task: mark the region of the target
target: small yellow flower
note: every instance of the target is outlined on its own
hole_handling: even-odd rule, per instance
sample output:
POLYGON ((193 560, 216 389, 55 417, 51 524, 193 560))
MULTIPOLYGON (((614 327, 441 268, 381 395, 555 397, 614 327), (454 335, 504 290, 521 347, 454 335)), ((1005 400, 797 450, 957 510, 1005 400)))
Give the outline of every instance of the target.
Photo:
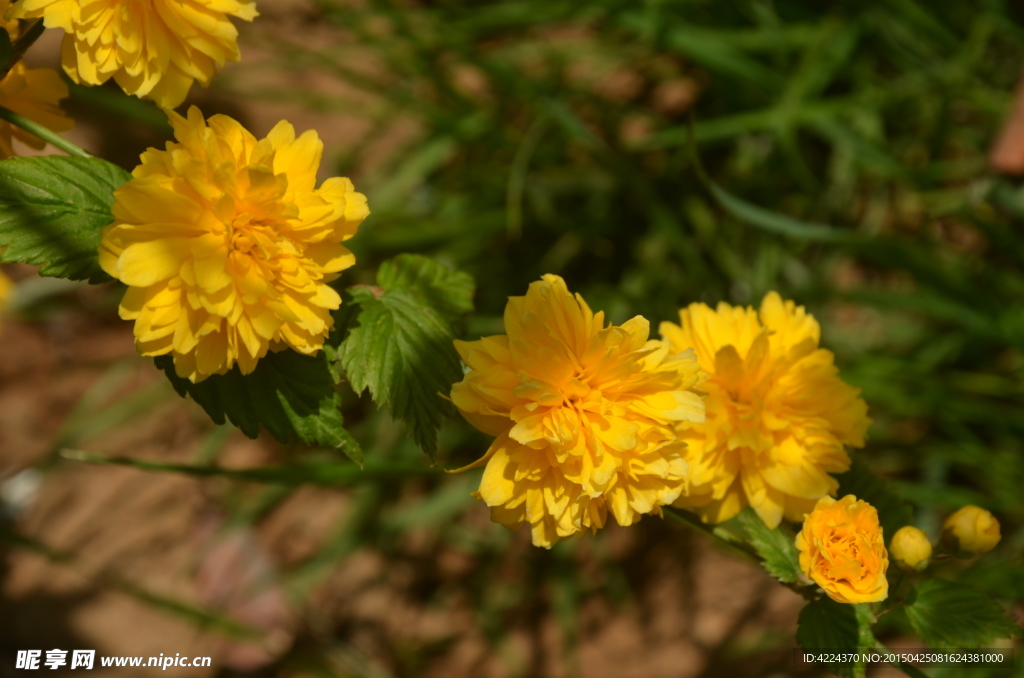
POLYGON ((250 373, 268 350, 291 348, 305 354, 316 354, 334 323, 329 311, 339 308, 340 296, 327 284, 354 263, 354 256, 340 243, 352 237, 361 221, 369 214, 364 195, 356 192, 348 178, 331 178, 314 188, 324 145, 313 130, 296 137, 292 125, 282 120, 265 139, 258 140, 233 119, 218 114, 205 122, 197 107, 190 108, 187 119, 168 110, 178 143, 169 142, 165 151, 149 148, 127 184, 115 191, 114 223, 103 229, 99 264, 112 276, 130 286, 120 305, 120 317, 133 320, 137 349, 146 356, 172 355, 178 375, 196 382, 227 371, 237 362, 243 374, 250 373))
MULTIPOLYGON (((65 116, 58 102, 68 96, 68 89, 55 70, 47 68, 28 68, 19 60, 0 82, 0 105, 56 132, 66 132, 74 127, 74 121, 65 116)), ((17 155, 12 145, 13 137, 35 149, 42 149, 46 144, 41 139, 5 121, 0 121, 0 160, 17 155)), ((4 18, 9 8, 10 0, 0 0, 0 28, 5 29, 13 43, 17 38, 19 29, 18 20, 8 20, 4 18)))
POLYGON ((695 389, 701 376, 692 352, 671 353, 666 342, 649 339, 649 322, 638 316, 620 326, 604 326, 604 312, 593 313, 579 294, 573 296, 559 276, 547 275, 531 285, 525 297, 510 297, 503 317, 507 334, 469 342, 454 342, 467 367, 466 377, 452 388, 451 399, 471 424, 497 438, 475 466, 487 464, 477 496, 490 505, 492 520, 512 529, 529 522, 534 545, 549 547, 560 539, 603 527, 610 509, 620 525, 630 525, 647 513, 661 514, 661 506, 671 503, 683 488, 688 467, 682 457, 684 444, 676 439, 672 426, 679 421, 703 421, 704 406, 695 389))
POLYGON ((834 495, 839 485, 830 474, 848 471, 850 461, 844 446, 862 447, 869 423, 866 405, 856 389, 839 380, 831 352, 819 348, 820 326, 800 307, 772 292, 765 296, 759 311, 720 303, 715 311, 700 302, 680 310, 681 326, 665 322, 659 328, 676 352, 692 347, 708 378, 705 383, 707 419, 704 424, 682 424, 677 433, 689 444, 685 453, 691 472, 690 483, 675 505, 696 510, 705 522, 720 523, 737 514, 745 505, 751 505, 768 527, 775 528, 783 517, 799 522, 821 496, 834 495))
POLYGON ((848 495, 837 501, 829 497, 822 497, 808 515, 795 543, 799 551, 799 564, 804 574, 820 586, 830 598, 840 603, 857 604, 884 600, 888 595, 888 583, 885 575, 888 567, 888 558, 876 508, 852 495, 848 495))
POLYGON ((912 526, 904 526, 897 531, 892 538, 889 549, 894 562, 902 569, 908 571, 922 571, 928 566, 932 551, 932 546, 926 534, 921 530, 912 526))
POLYGON ((989 511, 973 505, 966 505, 948 517, 943 526, 943 532, 942 541, 949 545, 954 552, 964 552, 976 555, 990 551, 997 545, 1001 538, 1000 525, 998 521, 989 511))
POLYGON ((75 82, 96 85, 102 84, 112 77, 127 93, 152 99, 164 107, 175 107, 183 101, 194 81, 198 80, 205 86, 224 62, 239 60, 236 29, 228 17, 250 21, 258 15, 252 0, 18 0, 9 15, 15 18, 42 18, 48 28, 61 28, 65 30, 62 54, 63 68, 75 82))

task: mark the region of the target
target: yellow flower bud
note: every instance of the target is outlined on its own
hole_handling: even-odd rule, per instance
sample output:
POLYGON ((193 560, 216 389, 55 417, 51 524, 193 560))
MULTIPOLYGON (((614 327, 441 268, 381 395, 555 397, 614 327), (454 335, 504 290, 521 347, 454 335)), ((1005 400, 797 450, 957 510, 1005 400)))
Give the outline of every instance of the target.
POLYGON ((899 568, 908 571, 922 571, 928 566, 930 557, 932 553, 932 546, 926 534, 921 530, 912 526, 904 526, 894 534, 889 547, 889 552, 899 568))
POLYGON ((954 551, 975 554, 980 554, 992 550, 1001 539, 1000 526, 998 520, 988 511, 972 504, 959 509, 944 522, 942 541, 954 551))

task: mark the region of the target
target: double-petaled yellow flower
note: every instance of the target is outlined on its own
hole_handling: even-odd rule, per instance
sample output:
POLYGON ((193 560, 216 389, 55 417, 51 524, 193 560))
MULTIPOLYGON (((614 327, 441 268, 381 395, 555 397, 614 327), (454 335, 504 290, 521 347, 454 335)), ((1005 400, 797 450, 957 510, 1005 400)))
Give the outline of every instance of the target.
POLYGON ((819 348, 820 326, 804 309, 772 292, 765 297, 759 311, 720 303, 715 311, 700 302, 680 310, 681 326, 664 322, 659 329, 674 351, 694 348, 700 367, 709 375, 703 387, 709 393, 706 403, 706 423, 680 425, 679 436, 688 443, 685 455, 690 467, 690 483, 675 505, 697 510, 705 521, 716 523, 729 519, 749 503, 769 528, 777 526, 783 517, 799 522, 820 497, 835 494, 839 483, 828 474, 845 472, 851 463, 844 446, 862 447, 870 421, 859 391, 839 379, 831 352, 819 348))
MULTIPOLYGON (((28 68, 19 60, 0 81, 0 105, 56 132, 66 132, 74 127, 74 121, 65 116, 59 105, 60 100, 68 97, 68 89, 55 70, 47 68, 28 68)), ((46 143, 36 136, 5 121, 0 121, 0 159, 16 156, 12 141, 16 138, 32 148, 42 149, 46 143)), ((18 38, 18 21, 4 19, 9 8, 10 0, 0 0, 0 28, 4 29, 13 42, 18 38)))
POLYGON ((463 380, 453 387, 451 399, 470 423, 497 438, 482 459, 472 466, 487 464, 477 496, 490 506, 493 520, 512 529, 529 522, 534 544, 548 548, 560 539, 604 526, 609 509, 620 525, 631 525, 644 513, 660 513, 660 507, 674 501, 683 488, 687 471, 682 442, 676 438, 672 427, 681 421, 701 422, 705 411, 696 389, 701 376, 692 352, 672 352, 666 342, 649 339, 649 322, 638 316, 620 326, 605 327, 603 312, 593 313, 580 295, 571 295, 560 276, 548 275, 531 285, 525 297, 510 297, 504 316, 506 334, 455 344, 468 369, 463 380))
POLYGON ((292 125, 283 120, 260 141, 233 119, 218 114, 205 122, 199 110, 192 106, 187 119, 168 111, 178 143, 168 142, 166 151, 148 149, 127 184, 115 191, 114 222, 103 230, 99 262, 106 272, 130 286, 120 305, 121 317, 135 320, 134 332, 138 350, 146 356, 172 355, 178 375, 197 381, 225 372, 237 363, 243 374, 251 372, 268 350, 291 348, 307 355, 317 352, 334 323, 329 311, 338 308, 342 299, 328 284, 354 263, 354 256, 340 243, 352 237, 368 212, 365 196, 356 192, 348 178, 332 178, 315 187, 323 146, 316 133, 309 130, 297 138, 292 125))
POLYGON ((236 29, 229 17, 250 21, 258 15, 253 0, 17 0, 11 13, 14 18, 42 18, 48 28, 65 29, 62 57, 63 68, 74 81, 91 85, 102 84, 112 77, 127 93, 153 99, 161 106, 174 107, 182 103, 195 79, 206 85, 224 62, 239 60, 236 29))
POLYGON ((889 595, 886 574, 889 561, 876 509, 853 495, 848 495, 837 501, 829 497, 821 498, 807 517, 795 543, 799 551, 799 564, 804 574, 820 586, 830 598, 840 603, 854 604, 882 601, 889 595))

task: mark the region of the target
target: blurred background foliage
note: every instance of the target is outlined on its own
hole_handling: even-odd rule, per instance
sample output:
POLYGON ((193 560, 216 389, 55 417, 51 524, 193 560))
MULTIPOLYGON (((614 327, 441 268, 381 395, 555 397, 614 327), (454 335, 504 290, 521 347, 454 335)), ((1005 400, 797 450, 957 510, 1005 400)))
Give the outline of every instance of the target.
MULTIPOLYGON (((860 459, 895 483, 915 508, 915 522, 935 537, 945 515, 967 502, 993 510, 1003 525, 1003 543, 976 564, 940 564, 940 573, 988 589, 1019 613, 1024 599, 1024 246, 1024 194, 1018 182, 991 171, 988 154, 1009 114, 1024 61, 1024 5, 1008 0, 839 0, 591 0, 445 0, 413 2, 317 0, 296 9, 297 32, 244 31, 243 48, 266 50, 274 58, 229 69, 213 86, 258 103, 287 100, 326 115, 341 111, 366 121, 362 141, 328 162, 328 173, 354 176, 374 211, 351 244, 359 262, 342 283, 372 282, 378 262, 401 252, 423 252, 477 279, 476 310, 457 326, 464 339, 501 332, 502 307, 543 273, 557 273, 615 324, 641 313, 656 326, 693 301, 756 305, 769 289, 805 305, 823 323, 823 345, 835 352, 843 378, 862 389, 874 422, 860 459), (287 86, 290 79, 312 74, 338 87, 287 86), (274 86, 252 84, 253 69, 275 69, 274 86), (386 154, 373 151, 383 138, 394 140, 386 154)), ((381 552, 384 564, 411 563, 420 571, 423 604, 435 604, 456 589, 466 597, 481 630, 512 675, 550 675, 536 656, 524 665, 504 643, 509 630, 548 615, 558 624, 565 672, 572 676, 582 601, 595 595, 625 605, 644 578, 643 549, 681 534, 645 518, 629 557, 618 556, 603 534, 542 551, 495 526, 464 519, 478 475, 447 476, 427 467, 425 457, 364 397, 346 393, 345 419, 367 452, 367 476, 342 481, 354 485, 346 515, 318 553, 283 573, 291 599, 307 612, 309 593, 352 553, 367 548, 381 552), (440 575, 433 555, 443 548, 461 552, 473 565, 453 578, 440 575)), ((271 669, 305 667, 317 675, 418 676, 449 643, 388 648, 374 661, 344 644, 344 627, 325 634, 308 618, 298 641, 271 669)), ((703 674, 755 675, 788 669, 792 636, 763 632, 751 646, 718 646, 703 674)), ((282 483, 256 487, 242 480, 217 494, 235 523, 256 525, 298 487, 282 476, 282 483)), ((489 441, 460 420, 442 430, 439 459, 444 468, 457 468, 481 455, 489 441)), ((335 454, 291 448, 280 450, 282 463, 304 465, 307 481, 342 482, 316 474, 338 462, 335 454)), ((215 428, 192 462, 211 464, 227 436, 215 428)), ((910 628, 897 617, 878 629, 883 640, 902 637, 910 628)), ((100 111, 111 103, 83 94, 75 105, 100 111)), ((174 398, 162 384, 146 391, 146 399, 174 398)), ((64 431, 57 448, 88 441, 64 431)), ((128 423, 137 411, 122 404, 117 425, 128 423)), ((96 419, 81 414, 68 423, 96 428, 96 419)))

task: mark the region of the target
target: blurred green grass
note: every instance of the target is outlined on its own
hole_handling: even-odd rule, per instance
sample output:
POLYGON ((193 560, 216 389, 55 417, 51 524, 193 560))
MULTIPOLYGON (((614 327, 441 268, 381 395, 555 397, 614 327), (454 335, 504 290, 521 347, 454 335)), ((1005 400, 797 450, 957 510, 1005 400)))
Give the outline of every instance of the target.
MULTIPOLYGON (((755 304, 772 289, 807 306, 818 318, 844 378, 862 389, 875 422, 861 460, 895 481, 916 510, 916 523, 935 536, 946 513, 969 501, 994 511, 1004 526, 1000 548, 974 566, 945 565, 945 575, 961 577, 1018 607, 1024 600, 1019 574, 1024 561, 1024 191, 1018 182, 989 172, 986 156, 1006 116, 1024 63, 1024 5, 996 0, 868 0, 825 3, 799 0, 499 1, 346 2, 318 0, 309 21, 332 26, 344 38, 315 51, 301 40, 263 30, 246 38, 274 51, 281 74, 316 70, 368 95, 348 100, 305 89, 261 88, 224 82, 257 101, 285 97, 319 111, 359 111, 372 122, 362 141, 335 160, 339 173, 359 171, 367 150, 398 123, 413 121, 414 135, 358 183, 374 213, 351 244, 360 262, 347 282, 370 282, 379 261, 402 252, 422 252, 472 274, 478 282, 477 311, 459 327, 465 339, 500 332, 504 301, 544 273, 558 273, 615 323, 640 313, 656 324, 690 302, 755 304)), ((487 639, 500 648, 509 625, 524 614, 551 614, 559 625, 571 667, 581 599, 598 595, 621 601, 630 597, 630 579, 599 536, 585 557, 597 559, 602 577, 580 579, 576 541, 548 551, 516 551, 520 569, 507 572, 511 536, 499 529, 473 531, 455 519, 469 507, 475 475, 403 479, 381 473, 354 490, 353 508, 319 555, 287 575, 288 590, 300 601, 343 559, 361 547, 401 560, 403 535, 421 529, 471 557, 476 567, 463 584, 487 639)), ((422 457, 367 401, 347 392, 345 418, 371 458, 400 469, 422 457)), ((459 421, 442 431, 442 465, 458 467, 483 453, 488 440, 459 421)), ((286 485, 226 499, 238 520, 255 524, 292 492, 286 485)), ((395 675, 414 676, 441 647, 396 649, 395 675)), ((281 661, 314 662, 318 653, 303 646, 281 661)), ((216 460, 216 448, 203 448, 200 465, 216 460)), ((895 636, 908 629, 894 619, 885 633, 895 636)), ((780 638, 770 647, 789 648, 792 639, 780 638)))

